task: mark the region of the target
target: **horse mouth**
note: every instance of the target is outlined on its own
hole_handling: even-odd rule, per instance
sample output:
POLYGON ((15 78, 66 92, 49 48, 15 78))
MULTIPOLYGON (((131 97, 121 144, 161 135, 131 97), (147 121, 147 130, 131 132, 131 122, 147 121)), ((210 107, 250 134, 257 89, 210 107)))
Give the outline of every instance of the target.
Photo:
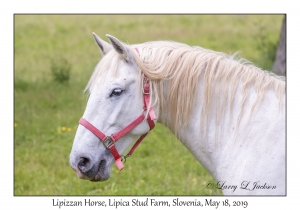
POLYGON ((105 160, 101 160, 99 164, 98 171, 94 178, 89 181, 93 181, 92 182, 104 181, 108 180, 110 177, 110 169, 108 165, 107 166, 107 161, 105 160))

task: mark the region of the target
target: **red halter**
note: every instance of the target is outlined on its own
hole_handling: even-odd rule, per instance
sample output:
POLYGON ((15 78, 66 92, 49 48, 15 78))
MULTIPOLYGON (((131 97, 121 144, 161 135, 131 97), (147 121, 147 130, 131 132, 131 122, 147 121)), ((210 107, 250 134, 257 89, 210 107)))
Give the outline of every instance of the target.
MULTIPOLYGON (((148 133, 148 132, 144 134, 138 139, 129 152, 126 156, 121 157, 116 148, 114 144, 115 140, 116 141, 125 135, 138 125, 146 118, 148 122, 150 129, 149 131, 153 129, 155 125, 156 116, 152 108, 150 107, 149 111, 146 117, 144 114, 144 112, 147 112, 147 110, 150 105, 150 89, 149 80, 145 77, 144 76, 143 83, 143 88, 144 108, 143 106, 144 111, 139 117, 138 117, 132 122, 124 128, 111 136, 107 136, 104 134, 90 123, 86 120, 83 118, 80 119, 79 123, 89 130, 101 140, 106 148, 109 149, 114 157, 117 166, 120 171, 124 168, 122 161, 126 162, 126 158, 131 156, 134 151, 148 133)), ((135 50, 139 53, 137 49, 135 50)))

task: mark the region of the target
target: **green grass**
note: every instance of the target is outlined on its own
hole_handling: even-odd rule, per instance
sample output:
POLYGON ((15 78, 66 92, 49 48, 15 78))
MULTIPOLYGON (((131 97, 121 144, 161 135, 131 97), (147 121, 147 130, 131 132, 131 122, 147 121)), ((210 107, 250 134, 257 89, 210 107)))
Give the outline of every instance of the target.
POLYGON ((208 15, 15 15, 15 34, 14 111, 15 128, 14 133, 14 195, 221 195, 221 190, 213 190, 205 188, 207 182, 214 180, 203 167, 198 163, 184 146, 162 125, 158 125, 146 138, 126 164, 123 172, 118 172, 116 166, 112 167, 112 176, 107 182, 97 183, 80 180, 69 166, 69 155, 79 119, 84 111, 87 98, 82 92, 92 72, 95 65, 100 58, 100 54, 93 40, 92 32, 96 32, 101 37, 108 33, 127 43, 140 43, 152 40, 172 40, 200 46, 227 53, 232 53, 241 50, 241 55, 264 69, 269 69, 272 65, 272 50, 278 41, 283 15, 220 15, 216 16, 208 15), (61 58, 66 59, 72 66, 68 83, 60 84, 54 81, 51 72, 51 62, 61 58), (62 131, 62 126, 69 130, 62 131))

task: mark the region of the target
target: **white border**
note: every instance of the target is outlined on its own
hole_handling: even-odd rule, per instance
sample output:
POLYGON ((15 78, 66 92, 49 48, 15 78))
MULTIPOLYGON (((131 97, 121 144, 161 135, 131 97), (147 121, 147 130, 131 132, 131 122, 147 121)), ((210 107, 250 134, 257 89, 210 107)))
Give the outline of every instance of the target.
MULTIPOLYGON (((4 205, 3 209, 15 209, 19 207, 23 209, 48 209, 59 208, 52 206, 52 199, 58 199, 54 197, 13 197, 13 178, 13 82, 13 14, 18 13, 130 13, 228 13, 287 13, 287 106, 287 140, 288 158, 287 185, 288 193, 287 197, 227 197, 230 200, 246 200, 250 203, 247 209, 255 209, 259 208, 268 209, 273 209, 274 207, 283 208, 290 206, 296 206, 298 198, 297 193, 299 184, 299 142, 297 121, 299 114, 300 103, 297 97, 299 97, 299 55, 299 17, 296 3, 289 3, 281 1, 259 1, 255 0, 249 1, 242 1, 238 0, 230 1, 194 1, 188 0, 176 2, 177 1, 129 1, 86 1, 82 4, 79 4, 75 1, 36 1, 29 0, 25 1, 12 1, 1 3, 1 15, 0 22, 1 30, 0 49, 1 67, 0 71, 1 87, 0 89, 2 98, 0 113, 2 119, 0 120, 1 136, 1 193, 1 205, 4 205)), ((85 198, 81 197, 57 197, 60 199, 79 200, 85 198)), ((215 200, 225 200, 226 197, 211 197, 215 200)), ((172 201, 173 197, 164 197, 164 199, 172 201)), ((199 201, 205 199, 205 197, 199 197, 199 201)), ((92 198, 96 200, 102 198, 96 197, 92 198)), ((124 199, 132 199, 125 196, 124 199)), ((194 196, 189 200, 195 200, 194 196)), ((182 199, 189 199, 189 197, 185 197, 182 199)), ((132 208, 121 208, 123 209, 133 209, 132 208)))

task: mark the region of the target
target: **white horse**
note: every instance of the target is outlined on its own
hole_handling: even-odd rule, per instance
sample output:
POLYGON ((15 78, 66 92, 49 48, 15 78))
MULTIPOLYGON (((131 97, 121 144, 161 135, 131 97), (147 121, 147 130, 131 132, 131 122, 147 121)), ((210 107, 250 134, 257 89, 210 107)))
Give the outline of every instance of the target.
POLYGON ((120 156, 134 140, 143 134, 133 150, 150 129, 158 122, 162 123, 168 127, 195 157, 210 173, 217 182, 204 187, 217 187, 222 189, 224 195, 286 195, 286 153, 285 130, 285 95, 286 88, 284 79, 254 66, 243 60, 238 60, 231 56, 198 47, 192 47, 180 43, 164 41, 157 41, 134 45, 127 45, 121 42, 113 36, 107 35, 110 45, 94 34, 95 41, 99 47, 103 57, 96 67, 92 76, 86 88, 90 95, 86 108, 77 131, 70 156, 70 164, 80 178, 95 181, 103 181, 109 179, 111 166, 115 161, 120 170, 123 168, 122 160, 129 156, 132 152, 124 158, 120 156))

